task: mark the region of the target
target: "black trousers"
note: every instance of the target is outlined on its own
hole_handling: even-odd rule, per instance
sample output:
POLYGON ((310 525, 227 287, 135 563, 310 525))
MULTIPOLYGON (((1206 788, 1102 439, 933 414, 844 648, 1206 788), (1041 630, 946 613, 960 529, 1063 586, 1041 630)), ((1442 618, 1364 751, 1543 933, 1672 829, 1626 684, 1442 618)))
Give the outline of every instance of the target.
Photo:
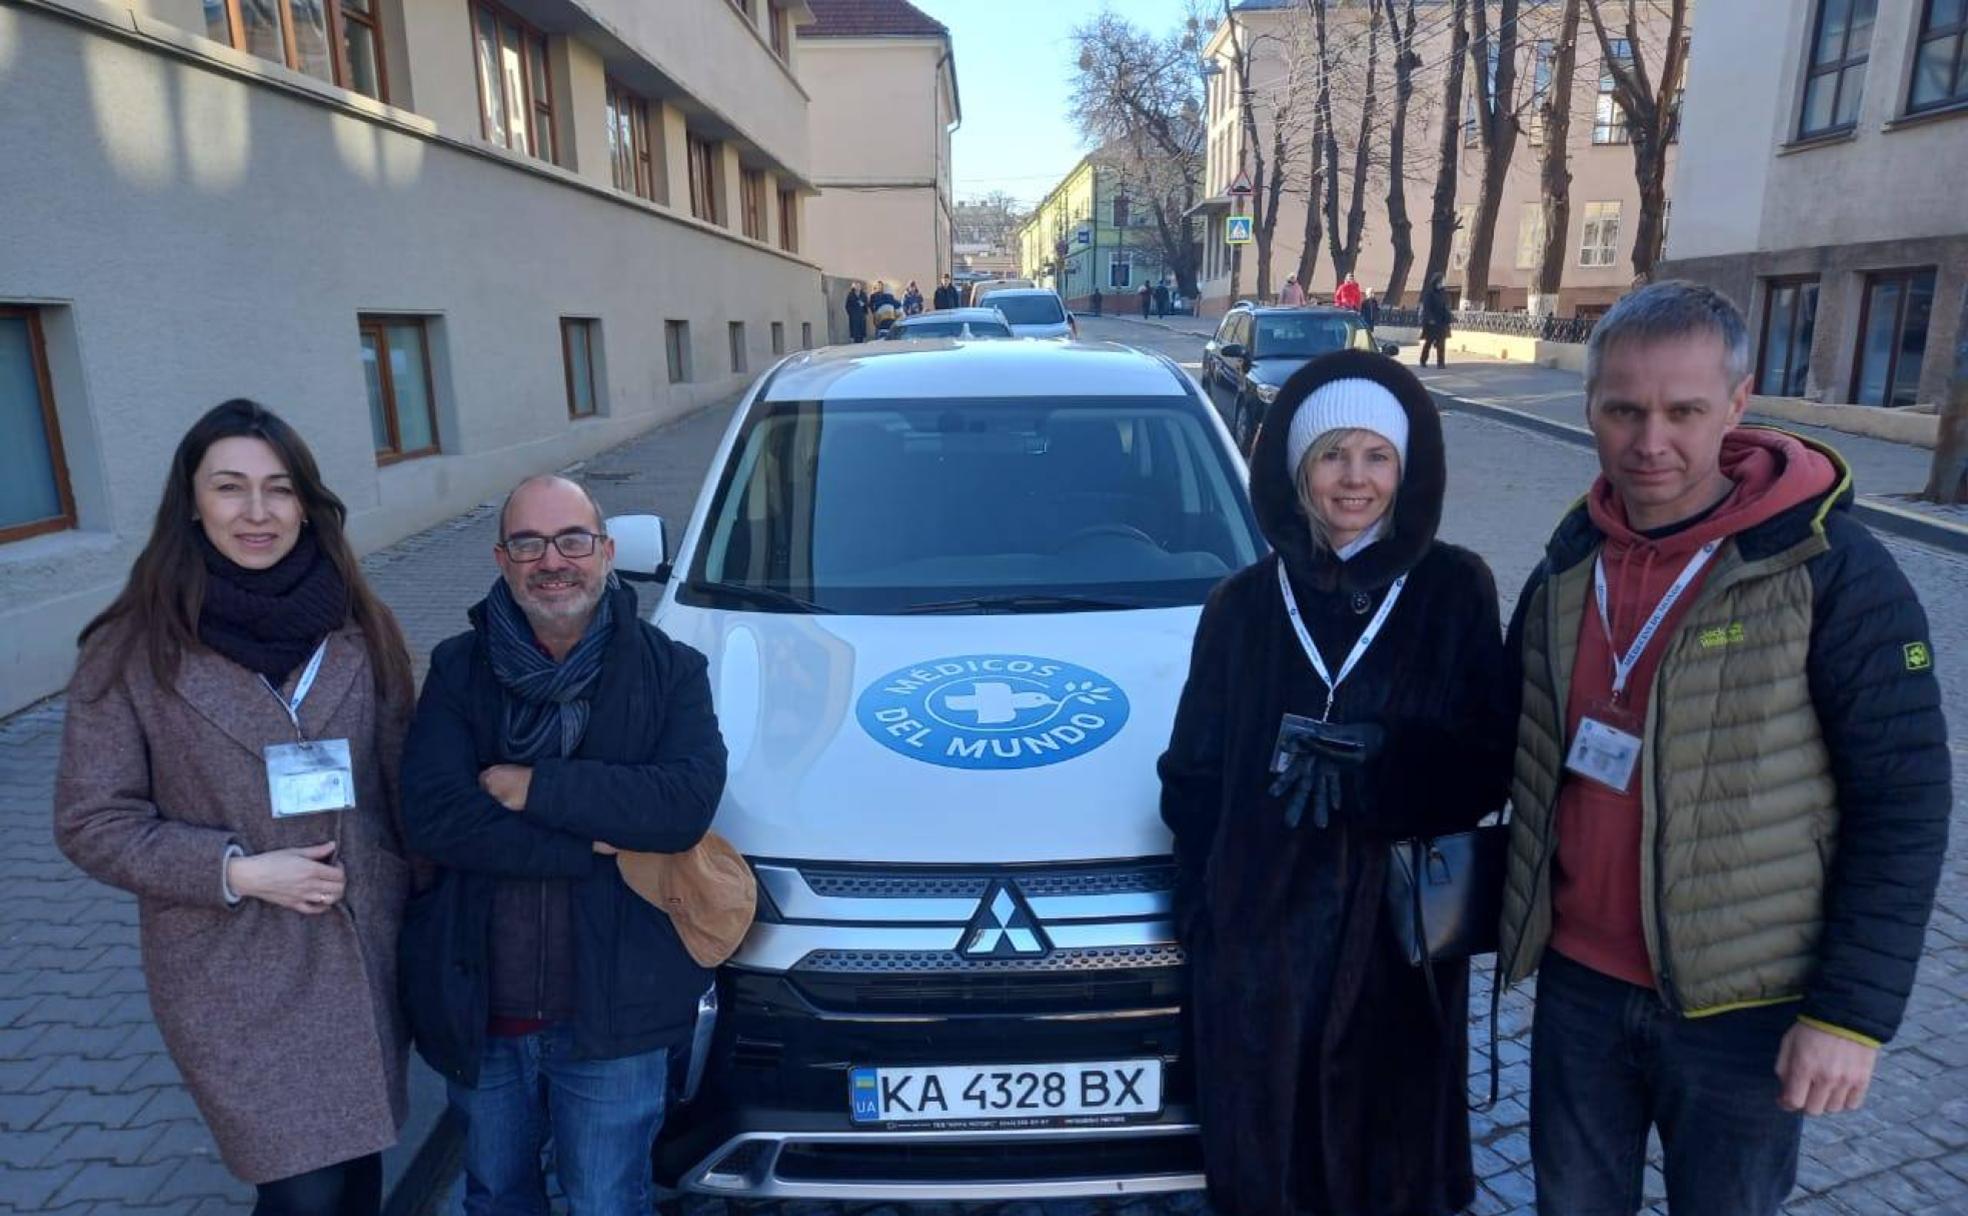
POLYGON ((379 1216, 382 1204, 382 1175, 380 1154, 372 1154, 257 1186, 257 1200, 251 1216, 379 1216))
POLYGON ((1445 355, 1446 333, 1424 331, 1421 342, 1419 362, 1421 366, 1426 366, 1428 354, 1431 344, 1436 353, 1437 367, 1445 367, 1445 355))

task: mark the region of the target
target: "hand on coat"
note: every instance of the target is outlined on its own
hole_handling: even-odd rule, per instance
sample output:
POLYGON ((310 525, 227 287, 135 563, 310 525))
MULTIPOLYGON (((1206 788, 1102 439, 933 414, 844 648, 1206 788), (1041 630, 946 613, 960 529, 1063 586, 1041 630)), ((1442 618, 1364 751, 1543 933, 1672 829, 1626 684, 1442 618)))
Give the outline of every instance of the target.
POLYGON ((231 858, 226 867, 226 882, 238 896, 255 898, 308 916, 326 912, 342 899, 347 881, 343 870, 331 861, 338 845, 333 841, 313 846, 277 850, 261 854, 231 858))
POLYGON ((530 787, 532 767, 503 764, 489 767, 482 771, 479 778, 481 787, 509 810, 519 812, 524 810, 530 787))
POLYGON ((1783 1083, 1778 1103, 1784 1110, 1812 1115, 1835 1114, 1859 1110, 1864 1100, 1878 1056, 1878 1049, 1799 1022, 1789 1030, 1782 1041, 1774 1070, 1783 1083))

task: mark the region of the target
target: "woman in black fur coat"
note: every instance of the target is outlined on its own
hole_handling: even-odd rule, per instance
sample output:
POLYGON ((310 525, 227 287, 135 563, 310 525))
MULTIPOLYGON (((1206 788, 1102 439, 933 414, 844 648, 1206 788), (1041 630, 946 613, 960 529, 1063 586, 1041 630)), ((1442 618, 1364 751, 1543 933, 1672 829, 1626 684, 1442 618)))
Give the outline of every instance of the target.
POLYGON ((1303 1213, 1361 1216, 1434 1216, 1463 1209, 1474 1197, 1466 1098, 1468 964, 1435 966, 1439 1008, 1431 1009, 1426 977, 1400 957, 1381 907, 1391 841, 1465 830, 1504 802, 1513 735, 1495 582, 1480 557, 1436 539, 1446 478, 1440 419, 1425 389, 1408 370, 1378 354, 1350 350, 1315 360, 1287 381, 1269 412, 1252 456, 1251 488, 1259 521, 1275 552, 1223 582, 1205 605, 1169 747, 1160 762, 1163 816, 1176 837, 1178 926, 1192 966, 1194 1049, 1206 1170, 1213 1206, 1236 1216, 1303 1213), (1274 772, 1285 714, 1326 721, 1315 754, 1274 772), (1381 626, 1349 669, 1348 661, 1377 620, 1381 626), (1311 654, 1338 685, 1331 694, 1311 654))

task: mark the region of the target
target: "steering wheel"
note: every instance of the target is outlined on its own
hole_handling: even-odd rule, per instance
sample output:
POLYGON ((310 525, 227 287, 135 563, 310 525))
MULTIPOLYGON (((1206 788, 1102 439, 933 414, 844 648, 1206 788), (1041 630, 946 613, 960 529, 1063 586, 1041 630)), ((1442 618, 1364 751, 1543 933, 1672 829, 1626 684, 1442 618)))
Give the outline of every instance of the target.
POLYGON ((1079 529, 1067 535, 1055 548, 1055 552, 1066 550, 1084 541, 1104 536, 1124 538, 1160 549, 1159 543, 1141 529, 1124 523, 1097 523, 1079 529))

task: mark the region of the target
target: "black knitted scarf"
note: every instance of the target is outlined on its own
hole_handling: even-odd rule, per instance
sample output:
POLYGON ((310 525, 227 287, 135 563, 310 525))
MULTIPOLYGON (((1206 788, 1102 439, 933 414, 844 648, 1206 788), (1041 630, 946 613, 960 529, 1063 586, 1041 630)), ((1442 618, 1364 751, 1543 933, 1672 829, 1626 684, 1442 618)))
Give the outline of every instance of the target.
POLYGON ((344 624, 349 610, 348 588, 339 571, 319 546, 311 529, 303 529, 294 548, 274 565, 260 571, 242 567, 224 556, 200 530, 195 537, 208 575, 198 626, 198 638, 206 646, 278 686, 308 658, 326 635, 344 624))

